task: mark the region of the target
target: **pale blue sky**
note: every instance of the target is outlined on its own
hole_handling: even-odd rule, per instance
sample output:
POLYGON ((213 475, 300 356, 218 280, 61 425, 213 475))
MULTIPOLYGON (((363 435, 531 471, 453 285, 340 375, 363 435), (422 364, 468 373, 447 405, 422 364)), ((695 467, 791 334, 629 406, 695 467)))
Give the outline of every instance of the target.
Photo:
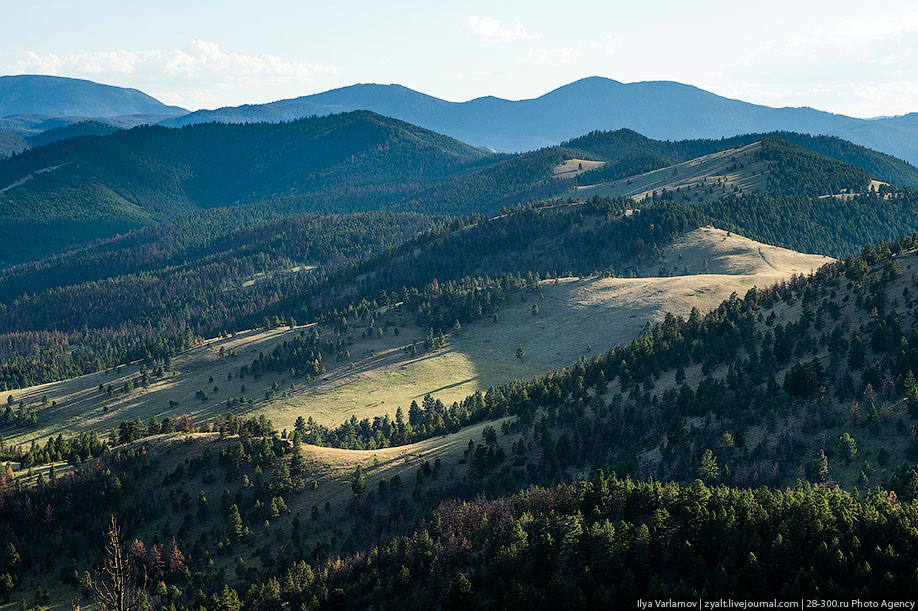
POLYGON ((141 89, 168 103, 197 108, 262 102, 312 93, 359 82, 397 83, 456 102, 488 94, 513 99, 533 97, 578 78, 597 74, 626 82, 664 79, 690 83, 722 95, 770 105, 806 105, 857 116, 873 116, 918 111, 918 7, 913 2, 874 0, 820 2, 779 0, 683 2, 643 1, 462 2, 382 1, 161 1, 150 3, 98 0, 0 0, 0 74, 38 73, 77 77, 141 89))

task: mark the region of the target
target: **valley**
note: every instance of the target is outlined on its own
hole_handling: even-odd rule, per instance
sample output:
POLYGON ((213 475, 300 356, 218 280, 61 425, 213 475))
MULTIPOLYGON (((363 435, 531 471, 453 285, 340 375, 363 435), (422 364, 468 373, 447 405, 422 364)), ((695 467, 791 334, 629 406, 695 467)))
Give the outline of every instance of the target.
MULTIPOLYGON (((0 610, 93 608, 101 604, 98 568, 122 549, 128 562, 120 577, 138 586, 136 610, 251 611, 345 609, 544 609, 633 608, 632 600, 908 600, 918 594, 918 300, 918 171, 907 162, 835 137, 780 131, 731 131, 719 139, 652 139, 631 129, 521 130, 530 119, 522 114, 490 127, 484 118, 504 115, 507 101, 492 98, 450 104, 398 86, 358 86, 270 104, 187 113, 131 90, 64 81, 84 117, 24 113, 0 118, 0 128, 29 132, 1 139, 11 156, 0 161, 0 573, 0 610), (105 114, 130 103, 172 116, 162 124, 131 126, 147 114, 118 118, 105 114), (545 148, 509 154, 481 145, 489 134, 503 142, 545 142, 545 148), (473 106, 482 114, 455 139, 452 121, 473 106), (363 111, 367 91, 387 100, 363 111), (105 545, 113 519, 123 532, 105 545)), ((637 97, 665 83, 624 84, 592 79, 511 106, 521 111, 593 89, 637 97)), ((736 102, 696 90, 691 99, 716 103, 726 118, 736 102)))
POLYGON ((700 228, 678 239, 667 251, 662 267, 673 265, 672 277, 645 276, 635 278, 565 277, 542 281, 536 290, 520 291, 494 312, 498 320, 486 319, 463 327, 459 334, 450 336, 444 348, 409 355, 410 344, 423 344, 425 331, 396 306, 374 317, 375 325, 386 330, 382 335, 367 337, 367 323, 357 320, 344 335, 322 329, 322 336, 346 338, 350 357, 323 365, 323 372, 310 381, 276 372, 240 378, 240 368, 299 335, 312 334, 315 324, 283 329, 241 331, 228 338, 209 341, 170 359, 174 373, 150 381, 146 387, 135 383, 148 366, 132 364, 64 381, 24 388, 0 397, 35 411, 39 426, 3 432, 7 443, 21 445, 62 434, 67 437, 86 431, 112 431, 124 420, 190 416, 197 424, 228 412, 266 416, 280 429, 292 430, 297 417, 310 417, 322 425, 334 426, 354 416, 359 419, 390 415, 429 394, 448 404, 488 388, 558 369, 636 337, 647 325, 660 322, 667 313, 685 316, 694 308, 706 313, 735 292, 741 295, 754 286, 766 287, 797 274, 808 274, 832 259, 768 246, 712 228, 700 228), (239 407, 226 404, 241 397, 247 401, 239 407), (112 395, 99 391, 99 385, 115 389, 112 395), (516 356, 517 347, 525 351, 524 359, 516 356), (196 395, 203 390, 208 396, 204 402, 196 395), (133 390, 122 392, 129 382, 133 390))

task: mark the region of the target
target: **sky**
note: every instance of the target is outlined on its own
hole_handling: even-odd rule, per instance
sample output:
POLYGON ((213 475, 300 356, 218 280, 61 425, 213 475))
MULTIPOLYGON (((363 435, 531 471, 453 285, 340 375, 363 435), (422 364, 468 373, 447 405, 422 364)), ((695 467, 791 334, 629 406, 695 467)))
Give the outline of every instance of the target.
POLYGON ((563 2, 374 0, 325 2, 276 0, 161 0, 151 3, 99 0, 1 0, 0 74, 54 74, 137 88, 169 104, 195 109, 266 102, 363 82, 398 83, 443 99, 462 101, 489 94, 514 100, 534 97, 586 76, 604 76, 624 82, 670 80, 691 84, 724 96, 772 106, 808 106, 862 118, 918 112, 918 4, 905 1, 718 0, 685 2, 652 0, 563 2))

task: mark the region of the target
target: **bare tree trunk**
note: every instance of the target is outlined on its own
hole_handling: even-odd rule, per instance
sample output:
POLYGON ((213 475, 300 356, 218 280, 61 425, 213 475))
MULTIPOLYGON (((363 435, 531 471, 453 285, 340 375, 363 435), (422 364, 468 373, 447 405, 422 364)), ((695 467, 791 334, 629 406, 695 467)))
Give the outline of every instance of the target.
POLYGON ((144 575, 144 584, 138 587, 134 581, 133 574, 133 562, 124 553, 121 542, 121 531, 113 514, 108 532, 109 539, 106 545, 106 559, 104 565, 96 570, 96 577, 93 581, 91 587, 92 592, 104 611, 130 611, 138 609, 144 598, 144 589, 146 585, 146 575, 144 575))

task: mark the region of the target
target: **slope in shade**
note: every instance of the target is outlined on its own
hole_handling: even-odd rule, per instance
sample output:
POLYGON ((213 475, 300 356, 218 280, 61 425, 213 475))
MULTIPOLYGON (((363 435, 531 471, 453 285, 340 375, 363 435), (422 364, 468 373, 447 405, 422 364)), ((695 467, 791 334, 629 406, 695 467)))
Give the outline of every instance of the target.
MULTIPOLYGON (((347 212, 380 207, 406 198, 432 182, 452 175, 470 162, 485 158, 487 154, 448 137, 364 111, 285 124, 231 125, 209 124, 177 129, 143 127, 102 137, 92 136, 72 138, 34 149, 0 164, 0 194, 4 204, 0 217, 1 224, 22 223, 42 229, 50 222, 64 225, 55 247, 111 234, 111 226, 96 226, 96 222, 114 223, 122 231, 145 224, 166 221, 202 208, 242 204, 265 199, 290 200, 289 207, 347 212)), ((40 252, 41 245, 25 239, 5 244, 6 257, 23 257, 40 252)), ((274 203, 276 210, 289 204, 274 203)))

